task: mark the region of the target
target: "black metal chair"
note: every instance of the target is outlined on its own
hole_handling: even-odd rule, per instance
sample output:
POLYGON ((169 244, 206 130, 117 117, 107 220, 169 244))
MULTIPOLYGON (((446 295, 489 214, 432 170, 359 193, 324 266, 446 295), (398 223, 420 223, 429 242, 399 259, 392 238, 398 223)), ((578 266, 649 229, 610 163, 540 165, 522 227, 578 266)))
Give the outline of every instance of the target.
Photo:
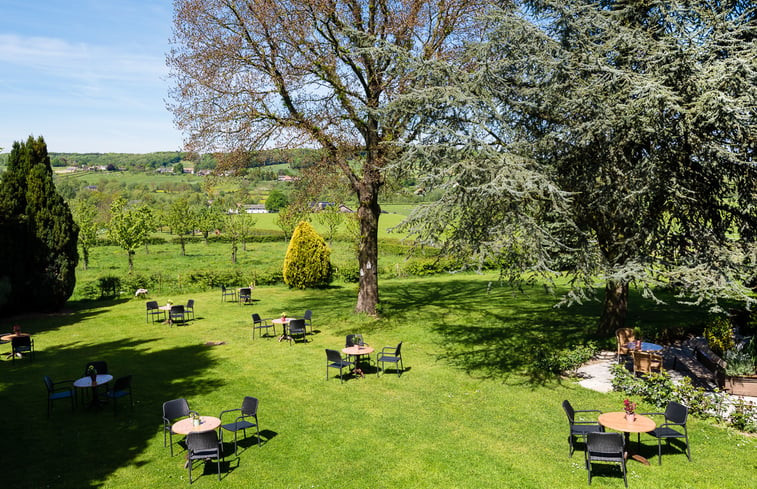
POLYGON ((187 316, 191 315, 191 319, 195 319, 194 302, 196 302, 192 299, 189 299, 186 304, 184 309, 187 316))
POLYGON ((621 433, 613 432, 589 432, 587 436, 585 458, 588 475, 588 483, 591 484, 592 478, 592 462, 607 462, 620 464, 625 486, 628 487, 626 475, 626 470, 625 447, 624 437, 621 433))
POLYGON ((345 343, 345 347, 351 347, 357 345, 362 345, 366 344, 364 343, 362 334, 347 334, 346 337, 345 343))
POLYGON ((252 289, 248 287, 244 288, 239 289, 239 296, 238 300, 240 305, 249 304, 253 303, 252 302, 252 289))
POLYGON ((261 330, 265 329, 267 334, 269 329, 273 329, 274 337, 276 333, 275 324, 269 322, 272 318, 268 318, 262 319, 258 313, 254 313, 251 315, 253 324, 252 331, 252 335, 253 341, 255 336, 255 330, 258 330, 258 335, 262 338, 262 332, 261 330))
POLYGON ((184 305, 172 305, 169 314, 169 320, 170 324, 181 324, 185 323, 186 319, 185 309, 184 305))
POLYGON ((306 310, 302 318, 305 321, 306 325, 310 327, 310 331, 312 335, 313 331, 312 326, 312 311, 308 309, 309 310, 306 310))
POLYGON ((133 402, 131 382, 132 378, 131 374, 126 376, 120 377, 115 380, 112 388, 106 394, 106 398, 113 400, 114 415, 117 410, 117 399, 128 396, 130 401, 130 406, 133 410, 133 402))
POLYGON ((68 380, 53 382, 49 376, 45 375, 43 378, 47 391, 47 415, 49 418, 52 407, 54 401, 69 398, 71 400, 72 412, 75 406, 75 390, 73 384, 73 380, 68 380))
POLYGON ((227 297, 230 297, 232 302, 237 300, 237 293, 235 289, 231 288, 232 289, 228 289, 223 285, 221 286, 222 292, 222 301, 224 301, 225 302, 227 297))
POLYGON ((187 462, 189 477, 189 483, 192 484, 192 475, 193 461, 198 460, 207 461, 214 458, 217 460, 217 465, 218 479, 221 480, 220 471, 220 466, 222 458, 222 452, 218 434, 215 430, 205 432, 188 434, 186 438, 187 448, 187 462))
POLYGON ((327 362, 326 363, 326 380, 329 380, 328 372, 328 368, 338 368, 339 370, 340 381, 343 383, 343 368, 350 368, 354 367, 354 363, 342 357, 339 351, 330 349, 326 349, 327 362))
POLYGON ((576 413, 587 413, 589 412, 601 414, 601 411, 597 410, 574 410, 572 406, 568 400, 564 400, 562 404, 564 410, 568 418, 570 429, 568 439, 570 447, 570 453, 571 458, 574 451, 574 438, 581 438, 585 441, 588 433, 597 432, 603 432, 605 428, 595 421, 576 420, 576 413))
POLYGON ((257 413, 259 401, 256 397, 246 396, 243 400, 241 408, 226 410, 222 411, 219 416, 222 423, 219 428, 219 432, 221 443, 223 443, 223 429, 234 433, 234 454, 237 454, 237 432, 241 430, 246 438, 246 429, 250 429, 255 428, 257 432, 258 445, 260 446, 260 434, 257 413), (223 418, 224 414, 238 412, 240 413, 233 422, 223 424, 223 418), (254 422, 250 421, 254 418, 254 422))
POLYGON ((687 427, 688 407, 674 401, 669 401, 667 405, 664 413, 640 413, 644 415, 653 415, 664 416, 665 421, 647 434, 656 438, 658 443, 658 456, 660 466, 661 464, 661 441, 665 438, 667 446, 670 446, 670 439, 675 438, 682 438, 685 442, 685 452, 689 461, 691 461, 690 448, 688 437, 687 427))
POLYGON ((16 336, 11 339, 12 351, 11 350, 13 363, 17 356, 22 357, 27 353, 32 361, 34 358, 34 342, 31 336, 16 336))
POLYGON ((305 319, 290 319, 288 326, 288 333, 290 344, 294 341, 296 336, 301 336, 304 342, 307 342, 307 332, 305 323, 305 319))
POLYGON ((395 347, 384 347, 378 354, 376 360, 377 372, 377 376, 380 375, 380 372, 385 370, 385 363, 394 363, 399 377, 404 370, 404 366, 401 353, 402 341, 395 347))
POLYGON ((146 301, 146 322, 152 318, 152 322, 156 322, 155 321, 156 316, 162 320, 166 320, 166 311, 160 309, 157 301, 146 301))
POLYGON ((191 410, 187 400, 183 398, 180 398, 164 402, 163 407, 163 423, 164 445, 166 447, 166 431, 169 435, 171 455, 173 457, 173 448, 172 435, 174 434, 171 428, 173 423, 181 418, 187 417, 192 413, 197 414, 196 412, 191 410))

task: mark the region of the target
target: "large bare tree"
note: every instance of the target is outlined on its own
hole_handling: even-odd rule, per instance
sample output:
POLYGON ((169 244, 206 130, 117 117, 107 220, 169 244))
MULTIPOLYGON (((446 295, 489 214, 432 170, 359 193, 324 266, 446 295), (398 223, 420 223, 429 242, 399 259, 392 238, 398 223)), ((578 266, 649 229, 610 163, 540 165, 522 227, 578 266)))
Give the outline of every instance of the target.
POLYGON ((401 146, 415 137, 418 123, 412 104, 398 102, 404 94, 423 87, 424 81, 413 69, 415 63, 454 60, 464 40, 477 33, 477 14, 483 14, 489 2, 478 0, 287 0, 176 0, 173 45, 167 58, 175 83, 170 106, 179 128, 185 132, 191 151, 222 151, 232 155, 268 146, 310 146, 325 149, 327 164, 337 166, 347 179, 359 202, 358 215, 361 228, 359 250, 360 277, 356 311, 375 315, 378 301, 378 224, 380 213, 378 198, 387 166, 396 160, 401 146))

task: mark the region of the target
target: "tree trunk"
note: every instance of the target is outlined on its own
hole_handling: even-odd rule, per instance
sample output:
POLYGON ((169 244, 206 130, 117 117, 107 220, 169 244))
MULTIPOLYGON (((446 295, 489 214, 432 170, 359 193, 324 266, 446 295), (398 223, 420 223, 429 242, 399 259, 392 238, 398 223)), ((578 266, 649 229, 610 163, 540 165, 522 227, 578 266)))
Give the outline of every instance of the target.
POLYGON ((597 330, 597 334, 601 336, 609 337, 614 335, 616 329, 625 327, 625 322, 628 310, 628 282, 608 280, 606 284, 603 310, 597 330))
POLYGON ((237 245, 236 241, 232 241, 232 263, 235 264, 237 263, 237 245))
POLYGON ((87 247, 82 247, 82 252, 83 270, 88 270, 89 252, 87 247))
POLYGON ((185 241, 183 237, 180 237, 181 253, 182 256, 186 256, 185 247, 185 241))
POLYGON ((133 271, 133 260, 134 252, 132 251, 127 251, 128 259, 129 273, 132 273, 133 271))
POLYGON ((380 213, 380 207, 378 201, 378 185, 364 184, 360 186, 359 196, 360 204, 357 212, 361 231, 358 250, 359 272, 359 290, 355 312, 364 313, 376 316, 379 299, 378 288, 378 225, 380 213))

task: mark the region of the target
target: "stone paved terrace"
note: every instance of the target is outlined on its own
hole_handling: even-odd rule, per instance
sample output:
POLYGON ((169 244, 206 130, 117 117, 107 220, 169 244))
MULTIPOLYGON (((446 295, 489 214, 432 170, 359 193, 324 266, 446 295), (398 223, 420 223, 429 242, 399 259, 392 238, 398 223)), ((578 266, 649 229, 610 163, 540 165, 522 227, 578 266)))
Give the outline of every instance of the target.
MULTIPOLYGON (((714 374, 696 358, 695 350, 701 341, 695 340, 683 342, 666 347, 663 351, 663 360, 664 368, 675 381, 685 377, 691 378, 693 385, 703 388, 708 391, 713 391, 717 386, 714 374)), ((581 378, 579 384, 586 388, 601 392, 612 392, 610 366, 616 362, 616 351, 602 351, 592 360, 578 369, 578 373, 581 378)), ((757 397, 741 396, 748 402, 757 404, 757 397)), ((632 364, 628 360, 627 367, 632 371, 632 364)), ((734 399, 738 396, 728 396, 734 399)))

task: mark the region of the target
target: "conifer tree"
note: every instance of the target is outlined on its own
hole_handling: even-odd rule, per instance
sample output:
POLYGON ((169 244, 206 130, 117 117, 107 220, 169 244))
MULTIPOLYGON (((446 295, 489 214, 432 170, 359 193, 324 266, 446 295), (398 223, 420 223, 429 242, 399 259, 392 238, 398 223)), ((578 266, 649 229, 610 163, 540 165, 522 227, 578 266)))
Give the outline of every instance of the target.
POLYGON ((73 291, 75 284, 75 270, 78 260, 77 246, 78 228, 64 199, 56 192, 50 160, 44 139, 30 136, 26 143, 15 142, 8 159, 8 164, 0 186, 0 310, 3 314, 34 310, 51 311, 60 309, 73 291))
POLYGON ((293 232, 286 254, 283 267, 283 276, 285 283, 291 287, 303 289, 327 286, 331 282, 333 270, 330 261, 330 250, 323 239, 308 222, 301 221, 293 232))

